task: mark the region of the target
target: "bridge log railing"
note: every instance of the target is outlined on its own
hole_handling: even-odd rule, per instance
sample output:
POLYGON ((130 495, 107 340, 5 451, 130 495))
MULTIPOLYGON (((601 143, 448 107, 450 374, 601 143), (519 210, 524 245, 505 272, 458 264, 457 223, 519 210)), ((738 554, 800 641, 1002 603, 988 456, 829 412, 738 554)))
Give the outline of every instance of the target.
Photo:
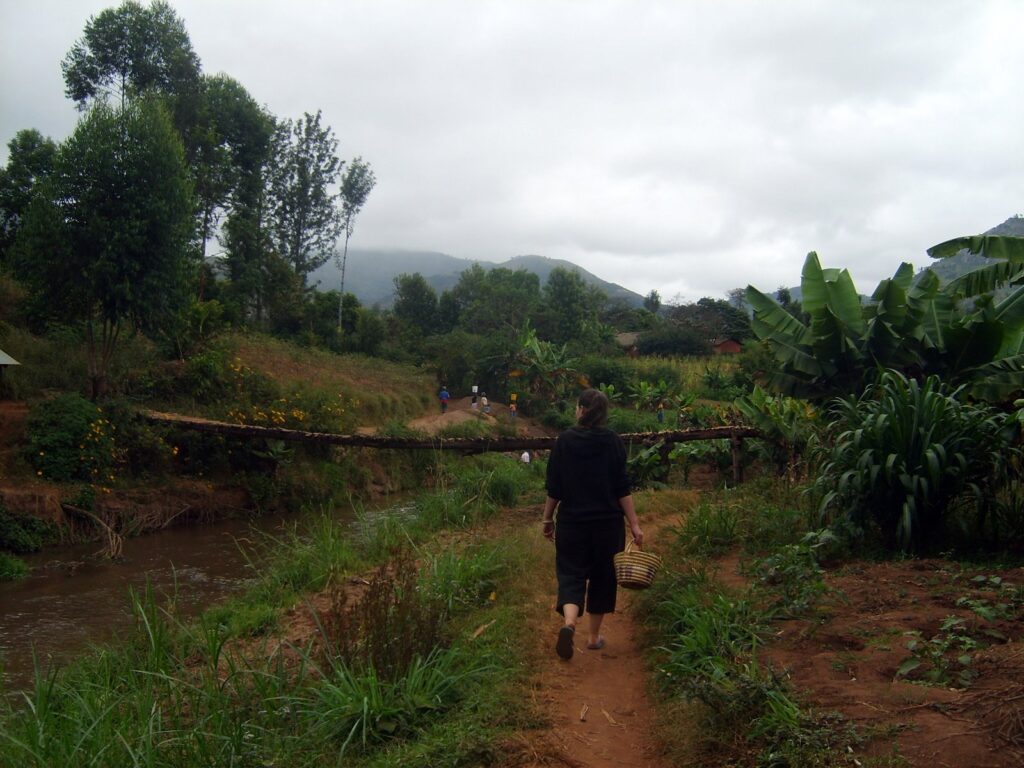
MULTIPOLYGON (((490 437, 468 438, 416 437, 408 438, 358 434, 344 434, 306 431, 274 427, 238 424, 145 410, 142 415, 148 422, 241 439, 267 439, 323 445, 349 446, 380 449, 452 451, 468 454, 530 450, 548 450, 554 446, 557 437, 490 437)), ((657 432, 625 433, 619 435, 626 444, 636 444, 650 447, 661 442, 667 447, 677 443, 722 439, 729 439, 732 456, 733 481, 739 483, 743 480, 742 451, 744 439, 762 437, 758 430, 747 427, 725 426, 694 430, 669 430, 657 432)), ((663 455, 667 459, 667 449, 663 455)))

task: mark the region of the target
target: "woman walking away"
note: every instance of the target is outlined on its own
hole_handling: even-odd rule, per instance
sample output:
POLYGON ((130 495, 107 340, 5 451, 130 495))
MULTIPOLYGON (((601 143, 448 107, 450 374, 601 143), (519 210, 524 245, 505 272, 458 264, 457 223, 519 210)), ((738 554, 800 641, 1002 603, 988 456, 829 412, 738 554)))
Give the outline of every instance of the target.
POLYGON ((609 404, 607 397, 599 390, 587 389, 580 395, 576 409, 577 424, 560 435, 549 458, 546 483, 547 495, 542 520, 544 536, 555 541, 555 566, 558 589, 556 609, 565 618, 556 643, 556 653, 566 661, 573 656, 576 624, 583 609, 588 615, 587 649, 597 650, 605 646, 600 630, 605 614, 615 611, 617 589, 613 556, 624 549, 623 515, 627 520, 634 543, 642 545, 643 537, 630 492, 630 484, 626 471, 626 450, 620 437, 606 427, 609 404))

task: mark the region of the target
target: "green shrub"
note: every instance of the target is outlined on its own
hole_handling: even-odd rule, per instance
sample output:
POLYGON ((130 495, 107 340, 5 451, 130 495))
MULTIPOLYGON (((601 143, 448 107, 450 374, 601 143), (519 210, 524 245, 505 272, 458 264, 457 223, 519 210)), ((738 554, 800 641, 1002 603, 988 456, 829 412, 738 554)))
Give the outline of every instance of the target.
POLYGON ((111 471, 115 461, 115 445, 111 425, 98 406, 77 394, 67 394, 39 404, 32 409, 27 423, 28 443, 26 458, 38 475, 46 479, 62 482, 79 481, 106 482, 112 479, 111 471))
POLYGON ((8 554, 4 552, 0 552, 0 582, 5 581, 13 581, 27 576, 30 570, 27 564, 21 559, 8 554))
POLYGON ((25 554, 39 551, 45 543, 55 538, 55 530, 53 525, 36 517, 29 515, 20 516, 11 515, 0 500, 0 550, 5 550, 18 554, 25 554))
POLYGON ((1021 454, 1010 442, 1010 433, 1004 429, 1005 416, 986 406, 959 402, 959 390, 948 390, 937 377, 930 376, 921 384, 895 371, 887 371, 858 398, 838 399, 833 403, 834 419, 829 427, 829 440, 821 450, 821 467, 814 488, 820 500, 819 509, 823 515, 838 513, 862 528, 874 523, 888 546, 914 550, 928 550, 945 543, 947 516, 953 506, 969 504, 977 511, 977 532, 995 497, 995 490, 1005 484, 1010 461, 1021 454))
POLYGON ((421 578, 426 594, 439 601, 449 613, 481 606, 487 603, 499 580, 508 570, 507 557, 497 545, 479 545, 462 550, 450 548, 429 558, 422 569, 421 578))
POLYGON ((116 459, 122 465, 135 477, 146 477, 160 474, 169 469, 174 457, 174 449, 164 439, 165 430, 148 423, 135 408, 124 401, 111 401, 104 404, 102 410, 110 424, 116 448, 116 459))

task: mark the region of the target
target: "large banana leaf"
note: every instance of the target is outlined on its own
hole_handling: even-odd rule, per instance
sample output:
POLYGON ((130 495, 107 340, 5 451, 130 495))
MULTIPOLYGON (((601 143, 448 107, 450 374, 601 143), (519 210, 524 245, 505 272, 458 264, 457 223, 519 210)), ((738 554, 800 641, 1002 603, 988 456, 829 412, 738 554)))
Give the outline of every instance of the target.
POLYGON ((977 235, 957 238, 935 245, 927 250, 928 255, 934 258, 947 258, 957 255, 960 251, 965 250, 976 255, 1018 263, 1024 263, 1024 238, 1019 237, 977 235))
POLYGON ((1003 342, 996 359, 1013 357, 1024 354, 1024 329, 1008 329, 1004 334, 1003 342))
POLYGON ((943 287, 944 292, 956 298, 977 296, 982 294, 989 293, 1004 284, 1018 284, 1024 277, 1024 271, 1018 263, 1007 261, 1000 261, 977 268, 952 280, 943 287))
POLYGON ((926 347, 942 351, 947 348, 947 337, 956 317, 956 304, 953 298, 946 294, 940 293, 933 296, 930 300, 920 302, 922 313, 921 324, 924 330, 924 343, 926 347))
POLYGON ((898 272, 894 279, 881 281, 872 297, 873 303, 864 309, 868 318, 864 341, 864 351, 875 362, 884 366, 901 366, 918 361, 917 355, 905 349, 911 339, 921 340, 923 333, 919 321, 910 310, 905 290, 899 282, 909 285, 898 272))
POLYGON ((1007 330, 1015 331, 1024 327, 1024 286, 1018 286, 994 307, 994 318, 1005 325, 1007 330))
POLYGON ((849 328, 858 335, 863 333, 864 325, 861 302, 848 270, 828 269, 823 271, 817 253, 812 251, 806 257, 801 280, 801 305, 803 310, 813 318, 825 308, 829 308, 841 324, 849 328))
POLYGON ((945 334, 945 360, 949 374, 959 378, 967 375, 966 371, 994 360, 1002 344, 1004 334, 1002 324, 990 318, 978 316, 973 316, 961 324, 948 329, 945 334))
POLYGON ((973 380, 969 390, 970 394, 977 399, 989 402, 1004 402, 1014 395, 1024 391, 1024 354, 992 361, 964 372, 973 380))

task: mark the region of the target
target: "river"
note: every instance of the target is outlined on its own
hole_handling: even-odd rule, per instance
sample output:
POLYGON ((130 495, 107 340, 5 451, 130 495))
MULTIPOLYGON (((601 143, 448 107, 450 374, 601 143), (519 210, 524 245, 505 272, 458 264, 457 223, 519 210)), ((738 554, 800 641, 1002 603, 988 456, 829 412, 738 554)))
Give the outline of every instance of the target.
POLYGON ((113 639, 134 625, 129 606, 129 588, 144 589, 147 582, 161 595, 175 594, 180 615, 194 615, 215 602, 242 590, 254 575, 250 561, 255 554, 254 542, 264 534, 280 531, 295 518, 270 517, 226 520, 204 525, 183 526, 124 540, 123 559, 115 561, 98 560, 91 555, 100 547, 97 543, 57 548, 26 558, 34 572, 20 581, 0 582, 0 660, 3 666, 3 688, 13 692, 31 684, 34 666, 33 654, 42 666, 65 663, 92 646, 113 639))

